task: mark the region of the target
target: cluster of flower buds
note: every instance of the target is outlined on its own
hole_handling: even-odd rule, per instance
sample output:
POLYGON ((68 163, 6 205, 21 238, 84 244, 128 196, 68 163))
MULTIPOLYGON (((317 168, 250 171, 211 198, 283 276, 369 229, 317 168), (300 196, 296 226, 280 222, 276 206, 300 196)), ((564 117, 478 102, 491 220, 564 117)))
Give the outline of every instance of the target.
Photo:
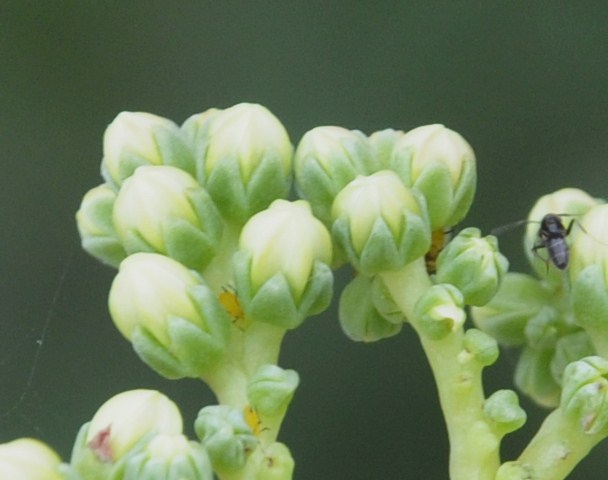
POLYGON ((565 369, 568 365, 585 357, 598 354, 608 359, 608 324, 605 319, 608 308, 608 205, 578 189, 566 188, 540 198, 529 214, 524 246, 536 276, 517 273, 508 273, 497 295, 488 303, 472 310, 473 317, 477 325, 505 345, 523 347, 516 369, 515 380, 518 387, 541 405, 555 408, 563 399, 565 369), (547 214, 557 215, 561 222, 557 229, 545 231, 542 221, 547 214), (562 262, 558 269, 554 263, 556 254, 562 262), (547 249, 550 241, 553 249, 547 249))

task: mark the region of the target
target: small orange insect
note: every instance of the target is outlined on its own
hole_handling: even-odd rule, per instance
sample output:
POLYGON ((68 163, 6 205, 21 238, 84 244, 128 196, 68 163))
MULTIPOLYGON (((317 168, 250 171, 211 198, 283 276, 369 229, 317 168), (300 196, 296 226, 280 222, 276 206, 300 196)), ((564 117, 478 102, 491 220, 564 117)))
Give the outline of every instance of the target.
POLYGON ((255 409, 250 405, 246 405, 243 410, 243 415, 246 422, 251 429, 253 433, 257 438, 260 432, 264 430, 261 426, 261 420, 255 409))
POLYGON ((453 230, 450 228, 448 229, 440 229, 432 232, 430 249, 425 256, 425 261, 428 274, 431 275, 436 273, 436 262, 439 255, 451 239, 453 230))
POLYGON ((238 299, 236 291, 233 287, 222 287, 222 292, 219 293, 218 299, 220 303, 226 311, 233 319, 234 323, 241 329, 245 327, 244 323, 245 313, 238 299))

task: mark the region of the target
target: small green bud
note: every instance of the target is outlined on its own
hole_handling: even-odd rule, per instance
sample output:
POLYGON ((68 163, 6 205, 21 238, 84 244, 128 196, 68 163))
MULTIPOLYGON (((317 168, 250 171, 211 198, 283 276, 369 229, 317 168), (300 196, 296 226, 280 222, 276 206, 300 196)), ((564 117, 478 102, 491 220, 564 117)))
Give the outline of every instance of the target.
POLYGON ((350 262, 361 272, 370 275, 384 271, 400 269, 408 263, 424 255, 429 248, 431 236, 425 204, 415 191, 407 189, 401 182, 395 173, 388 171, 381 171, 366 177, 360 176, 348 184, 337 196, 332 207, 332 216, 334 220, 332 232, 337 244, 345 253, 350 262))
POLYGON ((274 417, 278 416, 282 417, 285 413, 293 397, 295 390, 298 386, 299 382, 299 377, 296 371, 283 369, 275 365, 264 365, 258 368, 250 380, 247 389, 247 395, 251 405, 261 417, 274 417))
POLYGON ((477 362, 482 366, 486 367, 495 363, 499 355, 498 345, 495 339, 480 330, 473 328, 471 328, 466 330, 464 338, 464 347, 466 354, 477 362))
POLYGON ((231 321, 214 294, 203 282, 200 276, 174 260, 158 254, 148 253, 136 253, 123 261, 111 287, 109 298, 110 313, 119 331, 132 343, 137 354, 156 371, 167 378, 198 377, 213 366, 225 349, 228 341, 231 321))
POLYGON ((224 217, 231 221, 241 224, 254 214, 266 208, 275 199, 286 198, 291 188, 291 181, 293 150, 289 137, 283 125, 273 114, 261 105, 242 103, 221 111, 209 113, 204 120, 203 133, 201 140, 206 147, 203 170, 206 181, 205 186, 224 217))
POLYGON ((518 461, 510 461, 502 464, 499 468, 496 475, 495 480, 540 480, 533 472, 533 467, 527 464, 523 464, 518 461))
POLYGON ((432 340, 440 340, 444 338, 452 332, 461 329, 466 319, 462 294, 458 289, 448 284, 439 284, 431 287, 422 295, 415 305, 415 316, 418 320, 422 332, 432 340))
POLYGON ((83 249, 103 263, 117 267, 127 255, 116 233, 113 222, 113 211, 116 198, 116 191, 107 184, 102 184, 88 191, 84 196, 76 216, 77 225, 83 249))
POLYGON ((248 458, 258 445, 258 440, 245 420, 241 410, 223 405, 205 407, 200 411, 195 422, 194 427, 197 436, 201 441, 209 456, 214 470, 219 474, 235 472, 244 468, 248 458))
POLYGON ((473 307, 471 311, 474 322, 482 330, 498 340, 503 345, 520 345, 526 342, 525 329, 529 322, 537 316, 546 316, 548 306, 553 303, 550 290, 531 276, 523 274, 508 272, 504 278, 497 293, 490 302, 481 307, 473 307))
POLYGON ((22 438, 6 443, 0 444, 0 478, 8 480, 64 480, 59 471, 61 460, 53 450, 43 443, 37 440, 29 438, 22 438))
POLYGON ((482 238, 479 230, 475 228, 468 228, 463 230, 450 242, 440 254, 437 260, 436 282, 441 283, 448 283, 457 287, 463 294, 465 303, 469 305, 480 306, 488 303, 496 293, 508 269, 508 261, 498 250, 498 245, 495 237, 489 236, 482 238))
POLYGON ((330 221, 332 204, 336 196, 345 186, 359 175, 368 175, 379 170, 379 164, 373 153, 368 139, 360 132, 334 126, 323 126, 312 129, 303 136, 296 150, 295 157, 295 176, 296 188, 300 196, 310 202, 315 215, 328 225, 330 221))
POLYGON ((201 185, 206 185, 205 158, 209 144, 209 129, 213 120, 223 110, 215 108, 211 108, 203 112, 193 115, 184 122, 181 127, 182 133, 185 141, 193 153, 196 167, 196 173, 195 177, 201 185))
POLYGON ((191 175, 177 168, 168 166, 148 166, 138 168, 132 176, 125 180, 118 194, 114 207, 114 226, 126 250, 130 254, 143 251, 161 253, 170 256, 190 268, 200 271, 209 263, 216 254, 222 231, 222 221, 216 208, 208 194, 195 180, 191 175))
POLYGON ((569 364, 564 370, 561 406, 566 414, 571 418, 576 418, 583 432, 589 434, 595 434, 601 432, 608 434, 607 426, 608 422, 608 360, 595 356, 591 356, 569 364))
POLYGON ((439 124, 418 127, 406 133, 396 144, 391 169, 398 173, 406 185, 422 192, 427 203, 432 231, 455 225, 465 217, 472 203, 476 188, 476 171, 475 156, 471 147, 461 135, 439 124))
POLYGON ((398 140, 404 136, 404 132, 399 130, 387 129, 375 132, 368 138, 373 152, 379 163, 379 169, 392 169, 392 165, 393 153, 398 140))
POLYGON ((204 448, 200 443, 190 441, 182 434, 158 434, 140 448, 136 448, 118 462, 109 475, 108 480, 129 480, 133 479, 142 480, 213 480, 213 474, 208 456, 204 448))
POLYGON ((240 240, 240 250, 234 257, 235 282, 241 304, 247 316, 254 320, 269 323, 286 328, 295 328, 308 316, 319 313, 329 306, 332 293, 333 275, 329 266, 332 255, 332 245, 329 233, 322 223, 312 215, 309 204, 302 200, 291 202, 276 199, 269 208, 253 216, 242 229, 240 240))
POLYGON ((539 223, 546 214, 555 214, 582 215, 599 202, 581 190, 573 188, 564 188, 540 198, 531 210, 528 216, 528 225, 526 229, 524 240, 524 248, 529 261, 535 271, 542 279, 546 280, 552 285, 561 285, 563 281, 562 272, 554 268, 548 268, 550 263, 545 249, 533 250, 534 245, 538 244, 539 223))
POLYGON ((291 480, 293 475, 295 464, 289 449, 283 443, 275 442, 264 449, 263 454, 256 458, 257 462, 257 470, 252 480, 291 480))
POLYGON ((371 342, 390 337, 396 334, 402 329, 403 315, 385 316, 379 311, 374 300, 374 292, 378 290, 373 287, 377 277, 371 277, 361 274, 347 284, 340 297, 339 312, 340 324, 345 334, 353 341, 371 342))
POLYGON ((494 424, 500 436, 503 436, 520 428, 524 425, 527 417, 526 412, 520 407, 518 397, 512 390, 499 390, 492 394, 484 403, 484 413, 494 424))
POLYGON ((559 403, 559 399, 561 391, 560 387, 556 382, 551 372, 551 361, 555 350, 551 348, 539 348, 525 347, 522 352, 517 362, 514 379, 516 386, 538 404, 548 408, 556 407, 559 403))
POLYGON ((596 354, 588 334, 584 331, 578 331, 562 336, 556 341, 555 348, 555 352, 550 365, 551 371, 556 382, 561 385, 564 370, 568 364, 575 361, 596 354))
POLYGON ((193 175, 195 174, 194 160, 190 149, 186 146, 178 126, 170 120, 148 113, 121 112, 107 128, 104 137, 103 146, 102 175, 107 182, 115 187, 119 187, 125 179, 132 175, 136 168, 143 165, 170 165, 180 168, 193 175))

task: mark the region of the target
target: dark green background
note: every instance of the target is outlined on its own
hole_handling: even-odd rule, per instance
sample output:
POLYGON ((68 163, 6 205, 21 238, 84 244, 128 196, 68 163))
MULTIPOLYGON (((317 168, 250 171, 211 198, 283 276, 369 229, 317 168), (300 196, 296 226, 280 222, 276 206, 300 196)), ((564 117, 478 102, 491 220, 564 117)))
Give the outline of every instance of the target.
MULTIPOLYGON (((607 196, 608 104, 608 5, 604 1, 550 2, 431 1, 301 2, 5 2, 0 2, 0 130, 1 194, 0 442, 20 436, 36 436, 52 444, 66 458, 76 431, 106 398, 127 388, 160 388, 180 404, 189 425, 199 407, 214 401, 206 388, 194 381, 166 382, 140 363, 113 326, 106 310, 106 296, 113 274, 80 251, 73 217, 83 193, 99 183, 102 133, 121 110, 149 111, 181 122, 193 113, 246 101, 262 103, 283 121, 295 144, 308 129, 331 123, 368 132, 387 127, 405 129, 439 121, 466 136, 478 155, 479 186, 475 204, 464 224, 489 229, 524 217, 536 197, 565 186, 578 186, 597 196, 607 196), (45 333, 41 349, 35 342, 45 333)), ((302 381, 280 436, 297 458, 297 479, 447 478, 447 441, 431 377, 414 335, 407 327, 398 337, 372 345, 354 344, 341 335, 334 310, 287 335, 281 365, 298 370, 302 381)), ((523 401, 531 416, 526 428, 506 440, 505 458, 514 458, 540 423, 543 412, 523 401)), ((598 447, 571 478, 605 479, 608 443, 598 447)), ((509 387, 514 356, 508 352, 485 374, 489 390, 509 387)), ((516 269, 526 268, 516 234, 505 237, 505 249, 516 269)))

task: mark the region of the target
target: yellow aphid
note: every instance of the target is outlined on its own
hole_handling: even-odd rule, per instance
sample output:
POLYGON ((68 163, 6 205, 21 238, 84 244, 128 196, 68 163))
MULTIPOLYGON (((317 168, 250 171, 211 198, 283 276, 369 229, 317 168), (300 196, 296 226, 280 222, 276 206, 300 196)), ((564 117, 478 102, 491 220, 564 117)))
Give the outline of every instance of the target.
POLYGON ((222 288, 222 292, 219 294, 218 299, 220 303, 230 316, 234 319, 235 323, 239 323, 243 320, 245 315, 237 296, 235 289, 222 288))
POLYGON ((251 405, 247 405, 243 411, 244 419, 251 429, 254 435, 257 437, 262 430, 260 417, 255 410, 251 405))

